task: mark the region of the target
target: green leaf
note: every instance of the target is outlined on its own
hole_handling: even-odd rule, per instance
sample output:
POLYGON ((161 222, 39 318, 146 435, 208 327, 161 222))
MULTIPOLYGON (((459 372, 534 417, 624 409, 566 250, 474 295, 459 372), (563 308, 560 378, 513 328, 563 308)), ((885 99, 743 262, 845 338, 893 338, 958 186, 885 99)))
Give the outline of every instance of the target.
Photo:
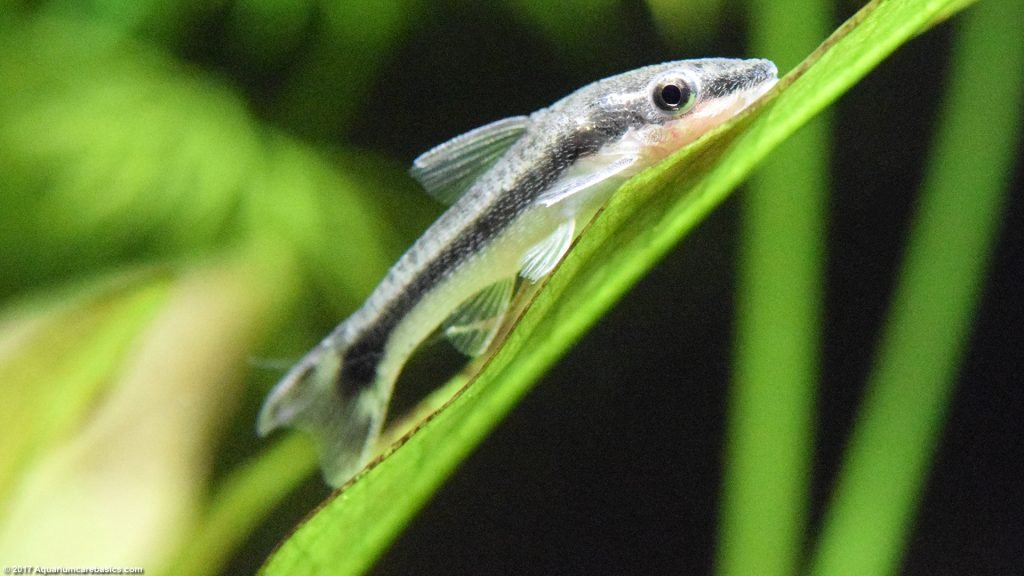
POLYGON ((290 75, 280 92, 271 104, 274 116, 304 135, 319 140, 335 138, 347 129, 363 101, 373 88, 376 75, 419 9, 419 0, 397 0, 386 2, 363 0, 321 3, 316 11, 318 17, 307 53, 290 75))
MULTIPOLYGON (((733 383, 730 392, 716 570, 719 575, 785 575, 797 573, 803 554, 814 450, 814 425, 824 309, 825 228, 829 190, 830 114, 823 113, 781 145, 759 168, 741 198, 742 224, 736 295, 733 383)), ((784 10, 772 1, 751 1, 752 53, 771 59, 784 70, 796 65, 829 28, 834 3, 821 0, 796 0, 784 10)))
POLYGON ((480 374, 380 461, 318 509, 269 559, 260 573, 267 575, 352 574, 366 570, 456 465, 470 452, 550 365, 673 245, 727 196, 765 155, 840 95, 900 45, 929 27, 939 14, 967 4, 960 0, 917 0, 872 2, 841 28, 810 59, 780 83, 779 88, 760 107, 624 186, 580 239, 578 244, 530 305, 499 351, 484 365, 480 374))
POLYGON ((811 567, 812 575, 896 574, 942 429, 971 330, 971 325, 1001 220, 1000 210, 1009 189, 1023 122, 1021 101, 1024 96, 1024 41, 1018 31, 1023 5, 1019 0, 990 0, 981 3, 962 19, 952 64, 952 76, 902 269, 862 407, 811 567), (972 142, 984 142, 984 146, 965 146, 972 142))
MULTIPOLYGON (((724 21, 723 14, 726 8, 724 0, 691 0, 684 2, 673 0, 646 0, 645 4, 659 33, 669 45, 682 47, 681 52, 685 53, 689 47, 707 45, 721 29, 724 21)), ((763 54, 753 51, 763 57, 771 59, 769 54, 763 54)), ((800 13, 795 10, 778 10, 782 12, 800 13)))
POLYGON ((310 273, 343 310, 350 309, 390 265, 404 243, 388 220, 378 217, 383 207, 402 214, 424 195, 409 192, 413 183, 394 184, 405 169, 347 151, 331 156, 260 122, 227 83, 203 74, 145 43, 120 37, 118 29, 90 21, 37 17, 0 34, 0 189, 6 213, 19 215, 0 221, 0 296, 130 259, 170 258, 219 250, 227 242, 255 235, 299 251, 310 273), (344 242, 325 242, 340 230, 348 231, 344 242), (372 164, 374 177, 358 176, 372 164))
POLYGON ((593 46, 619 43, 630 38, 631 33, 623 24, 626 19, 622 3, 612 0, 566 0, 556 3, 539 0, 507 0, 515 15, 528 24, 530 30, 538 30, 544 34, 553 48, 553 53, 576 65, 602 57, 603 52, 594 50, 593 46))
POLYGON ((177 557, 177 563, 171 573, 180 576, 198 576, 221 573, 223 564, 246 536, 273 511, 273 504, 279 502, 300 482, 309 477, 318 464, 316 454, 304 437, 294 434, 272 446, 235 470, 219 486, 196 530, 177 557))

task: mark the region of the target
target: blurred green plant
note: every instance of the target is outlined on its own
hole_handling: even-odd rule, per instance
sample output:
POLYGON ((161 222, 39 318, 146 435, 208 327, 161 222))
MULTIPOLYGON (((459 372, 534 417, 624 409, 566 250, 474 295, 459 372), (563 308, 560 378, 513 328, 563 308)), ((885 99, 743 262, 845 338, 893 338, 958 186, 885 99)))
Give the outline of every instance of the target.
MULTIPOLYGON (((757 170, 741 199, 743 203, 742 239, 737 285, 733 381, 730 396, 729 430, 725 447, 726 462, 716 569, 722 575, 759 574, 765 576, 795 574, 802 560, 814 449, 816 390, 823 332, 827 198, 829 191, 830 114, 826 111, 783 143, 757 170)), ((751 2, 752 52, 773 60, 783 71, 795 67, 831 27, 833 3, 820 0, 801 0, 780 11, 773 2, 751 2)))
MULTIPOLYGON (((1010 44, 1012 22, 1021 9, 1020 2, 992 0, 966 14, 958 37, 951 84, 907 254, 861 414, 825 524, 811 560, 811 574, 890 574, 897 573, 943 422, 999 221, 999 209, 1013 165, 1014 141, 1019 132, 1024 43, 1010 44), (964 150, 963 142, 990 142, 985 154, 964 150)), ((721 574, 792 574, 805 562, 810 532, 804 522, 804 503, 808 501, 818 355, 823 271, 821 232, 825 224, 822 208, 823 157, 813 151, 828 149, 819 125, 785 144, 785 157, 767 165, 750 192, 738 322, 737 357, 722 538, 718 567, 721 574)), ((814 2, 808 10, 784 13, 770 8, 755 19, 766 55, 793 43, 793 37, 815 21, 807 15, 823 8, 814 2)))
MULTIPOLYGON (((183 575, 217 574, 245 539, 316 466, 305 439, 290 436, 261 448, 250 435, 229 435, 231 415, 254 404, 269 385, 247 364, 255 353, 299 353, 323 328, 302 317, 312 307, 335 319, 352 309, 437 208, 415 191, 398 163, 329 143, 351 128, 353 117, 421 7, 420 2, 278 3, 262 0, 208 3, 166 1, 29 3, 0 1, 0 389, 5 433, 0 441, 0 558, 26 564, 118 564, 183 575), (224 23, 226 39, 209 39, 195 28, 212 15, 224 23), (229 65, 244 60, 245 78, 229 65), (224 69, 203 65, 214 56, 224 69)), ((390 432, 383 459, 330 500, 285 540, 261 571, 266 574, 350 574, 365 571, 458 464, 547 369, 656 261, 727 196, 757 163, 901 44, 969 4, 970 0, 872 2, 791 74, 759 109, 626 185, 547 284, 536 294, 497 354, 450 381, 390 432)), ((819 574, 890 573, 896 568, 959 357, 1010 159, 1000 155, 960 157, 956 142, 984 135, 1006 152, 1019 125, 1021 41, 1010 51, 985 39, 987 29, 1012 38, 1016 0, 988 0, 973 18, 959 50, 950 101, 926 190, 941 199, 926 200, 864 412, 813 566, 819 574), (970 90, 999 85, 999 96, 984 119, 956 117, 957 102, 980 98, 970 90), (907 467, 871 459, 873 446, 894 444, 893 434, 906 435, 907 467), (942 342, 929 340, 929 328, 950 313, 960 320, 942 342), (953 228, 964 235, 956 258, 934 258, 953 228), (936 275, 961 287, 953 301, 930 294, 936 275), (947 225, 943 205, 972 214, 970 228, 947 225), (899 475, 897 495, 869 481, 899 475), (870 523, 879 507, 892 513, 883 529, 870 523), (906 427, 883 426, 895 411, 906 418, 906 427), (949 262, 950 269, 931 270, 932 261, 949 262), (927 349, 931 355, 912 358, 909 349, 927 349), (967 189, 978 202, 962 206, 967 189)), ((774 573, 788 573, 803 555, 807 453, 797 454, 787 475, 748 474, 739 462, 757 463, 756 446, 734 441, 729 456, 738 481, 757 479, 761 493, 786 493, 773 509, 759 510, 726 485, 721 572, 747 573, 770 553, 774 573), (759 541, 766 522, 788 527, 759 541)), ((575 59, 599 58, 587 49, 613 30, 600 24, 623 9, 617 2, 573 3, 574 19, 544 3, 515 0, 506 7, 575 59)), ((735 423, 782 430, 776 446, 798 440, 807 452, 818 320, 812 309, 794 367, 762 382, 786 382, 792 411, 769 415, 757 426, 737 410, 735 423)), ((700 33, 679 24, 694 9, 705 26, 721 3, 674 3, 647 2, 661 35, 674 42, 700 33)), ((802 311, 805 298, 820 298, 820 254, 812 247, 801 259, 804 292, 788 295, 784 316, 802 311)), ((749 261, 752 282, 779 264, 768 246, 749 261)), ((767 27, 754 33, 767 55, 792 65, 800 54, 773 55, 767 27)), ((755 194, 779 199, 786 172, 755 194)), ((821 207, 811 203, 803 220, 813 229, 821 207)), ((804 144, 814 149, 825 136, 820 125, 804 144)), ((749 339, 778 339, 769 332, 751 331, 749 339)), ((766 365, 756 354, 736 364, 766 365)), ((748 243, 762 246, 754 228, 748 243)))
POLYGON ((1016 31, 1024 6, 1019 0, 986 0, 965 15, 953 52, 951 79, 944 101, 899 279, 878 346, 863 405, 844 458, 844 466, 828 508, 820 540, 811 561, 810 573, 818 575, 897 574, 943 427, 1002 219, 1000 213, 1008 195, 1024 113, 1020 104, 1024 96, 1024 38, 1016 31), (985 142, 981 148, 964 147, 966 142, 985 142))
MULTIPOLYGON (((396 163, 359 151, 314 147, 256 117, 232 84, 175 54, 191 50, 188 23, 197 6, 160 2, 129 4, 52 2, 35 8, 11 5, 0 25, 0 277, 0 389, 5 395, 0 412, 9 427, 0 441, 0 558, 40 564, 140 566, 157 574, 175 566, 179 573, 215 573, 245 536, 314 466, 314 457, 295 442, 286 440, 232 474, 213 478, 214 464, 258 452, 247 414, 243 446, 224 445, 233 413, 264 391, 248 363, 266 339, 274 335, 274 354, 305 338, 301 325, 280 322, 297 299, 320 302, 336 317, 353 308, 431 214, 396 163), (381 209, 404 204, 410 209, 386 220, 381 209), (225 520, 241 511, 250 523, 225 520)), ((375 65, 353 58, 332 65, 372 75, 375 65)), ((388 53, 380 42, 366 54, 376 61, 388 53)))

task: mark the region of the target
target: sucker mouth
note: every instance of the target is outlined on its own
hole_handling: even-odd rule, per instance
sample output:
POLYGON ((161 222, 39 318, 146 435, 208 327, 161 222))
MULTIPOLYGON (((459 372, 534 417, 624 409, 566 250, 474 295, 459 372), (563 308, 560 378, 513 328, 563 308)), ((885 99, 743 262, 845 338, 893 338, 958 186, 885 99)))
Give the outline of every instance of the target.
POLYGON ((757 70, 762 73, 762 77, 758 80, 761 82, 769 82, 773 85, 777 80, 778 70, 776 66, 771 60, 759 59, 756 65, 757 70))
POLYGON ((778 81, 778 77, 772 77, 764 81, 748 90, 744 95, 745 101, 744 108, 757 100, 773 88, 778 81))
POLYGON ((706 98, 713 99, 733 97, 752 89, 757 88, 766 83, 774 83, 777 79, 777 68, 771 61, 762 59, 749 59, 751 60, 719 62, 704 67, 702 89, 706 98))

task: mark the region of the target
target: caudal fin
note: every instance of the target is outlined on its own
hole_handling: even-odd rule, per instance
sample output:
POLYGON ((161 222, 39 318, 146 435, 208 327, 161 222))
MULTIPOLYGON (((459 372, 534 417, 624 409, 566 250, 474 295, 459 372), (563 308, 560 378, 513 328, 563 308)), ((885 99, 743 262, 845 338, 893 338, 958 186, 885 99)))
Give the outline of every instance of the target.
POLYGON ((386 411, 387 399, 373 385, 349 397, 343 397, 337 384, 341 366, 342 352, 323 343, 310 352, 278 383, 265 400, 257 421, 257 432, 264 437, 277 428, 292 427, 309 433, 317 447, 325 480, 334 487, 341 486, 359 472, 372 455, 386 411))

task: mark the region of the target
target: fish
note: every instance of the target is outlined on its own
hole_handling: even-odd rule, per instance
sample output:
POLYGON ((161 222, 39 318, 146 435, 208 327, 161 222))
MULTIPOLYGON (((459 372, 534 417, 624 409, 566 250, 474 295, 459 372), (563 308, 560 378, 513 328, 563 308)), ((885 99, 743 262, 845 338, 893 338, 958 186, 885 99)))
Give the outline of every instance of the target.
POLYGON ((584 227, 624 182, 741 112, 777 82, 777 69, 770 60, 707 58, 653 64, 595 82, 532 114, 501 119, 454 138, 416 157, 409 174, 432 196, 449 207, 396 262, 365 302, 292 367, 269 393, 258 415, 257 432, 263 437, 280 428, 296 428, 309 434, 316 446, 325 480, 337 488, 353 478, 372 458, 387 412, 393 388, 406 362, 421 343, 439 331, 463 354, 474 357, 486 352, 502 325, 517 287, 540 281, 555 269, 584 227))

